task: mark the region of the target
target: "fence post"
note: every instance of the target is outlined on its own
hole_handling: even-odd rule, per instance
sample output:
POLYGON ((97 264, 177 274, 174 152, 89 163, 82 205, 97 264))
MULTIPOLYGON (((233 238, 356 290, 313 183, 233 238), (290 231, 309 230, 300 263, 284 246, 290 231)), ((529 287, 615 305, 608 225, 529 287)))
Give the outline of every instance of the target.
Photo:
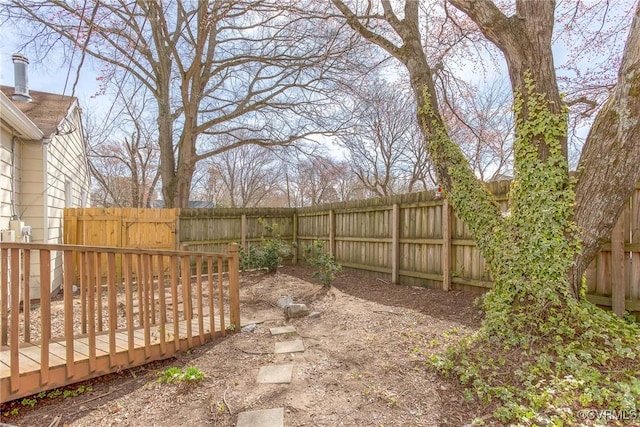
POLYGON ((624 317, 625 305, 625 295, 626 289, 625 282, 626 276, 625 272, 624 233, 624 210, 618 219, 612 232, 611 241, 611 251, 612 297, 612 309, 615 314, 620 317, 624 317))
POLYGON ((248 249, 247 246, 247 221, 246 214, 242 214, 241 217, 240 231, 241 235, 241 245, 246 254, 248 249))
POLYGON ((451 259, 451 216, 450 208, 448 200, 445 198, 442 205, 442 236, 443 240, 442 251, 442 262, 443 290, 447 291, 451 289, 450 259, 451 259))
POLYGON ((392 205, 391 222, 391 232, 392 236, 391 251, 391 283, 396 284, 398 283, 399 275, 399 206, 397 203, 392 205))
POLYGON ((178 250, 180 249, 181 245, 181 209, 174 209, 175 218, 174 229, 174 247, 178 250))
POLYGON ((239 290, 239 260, 238 245, 234 243, 228 245, 228 267, 229 289, 230 323, 236 327, 238 331, 240 327, 240 313, 239 290))
POLYGON ((292 243, 292 262, 294 265, 298 263, 298 217, 296 212, 294 211, 292 215, 292 226, 293 230, 292 243))
POLYGON ((335 229, 336 231, 335 222, 335 212, 332 208, 329 212, 329 253, 330 255, 335 257, 336 244, 335 235, 335 229))

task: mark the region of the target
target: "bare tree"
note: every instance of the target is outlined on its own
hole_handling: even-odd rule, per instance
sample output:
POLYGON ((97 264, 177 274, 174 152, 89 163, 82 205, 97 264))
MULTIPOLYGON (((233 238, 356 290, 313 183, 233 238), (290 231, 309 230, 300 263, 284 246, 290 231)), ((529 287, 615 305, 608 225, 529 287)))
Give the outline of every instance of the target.
POLYGON ((343 201, 358 200, 373 196, 361 183, 352 168, 350 162, 345 160, 335 161, 335 174, 333 178, 335 182, 334 185, 336 195, 338 201, 343 201))
POLYGON ((321 7, 314 2, 288 4, 278 1, 161 2, 125 0, 85 2, 60 0, 12 0, 3 5, 4 16, 33 26, 20 25, 32 31, 28 44, 38 52, 49 52, 58 41, 77 48, 104 64, 106 80, 122 73, 144 85, 155 103, 162 189, 166 206, 186 206, 197 162, 245 144, 274 145, 292 144, 324 130, 328 120, 322 108, 327 99, 325 92, 328 65, 341 55, 344 45, 336 23, 323 21, 321 26, 311 18, 303 19, 301 13, 321 7), (233 139, 240 129, 245 139, 233 139))
POLYGON ((113 81, 104 88, 114 95, 114 102, 110 110, 105 114, 89 110, 83 117, 89 163, 94 183, 97 187, 94 192, 94 202, 106 206, 131 207, 149 207, 154 198, 159 176, 158 165, 159 153, 153 117, 149 115, 146 108, 148 100, 143 91, 137 96, 129 96, 141 87, 134 85, 125 86, 123 82, 113 81))
POLYGON ((352 95, 352 110, 353 130, 340 135, 338 143, 347 150, 350 166, 364 187, 376 196, 386 196, 414 190, 425 189, 428 181, 428 157, 417 122, 414 115, 405 112, 415 110, 415 100, 401 86, 378 80, 362 87, 352 95))
POLYGON ((498 177, 510 175, 513 165, 513 147, 514 127, 512 111, 512 102, 510 89, 502 80, 496 80, 480 88, 460 82, 461 90, 445 97, 444 112, 451 139, 459 145, 467 158, 472 169, 481 181, 491 181, 498 177))
POLYGON ((252 145, 245 145, 232 150, 227 151, 208 160, 209 173, 218 179, 224 187, 226 197, 221 200, 230 207, 254 207, 263 204, 276 189, 281 175, 281 163, 270 149, 252 145))
POLYGON ((216 169, 212 168, 210 164, 213 158, 208 158, 196 170, 192 184, 191 196, 192 200, 199 201, 209 202, 216 206, 224 207, 228 206, 230 198, 226 187, 221 176, 216 169))

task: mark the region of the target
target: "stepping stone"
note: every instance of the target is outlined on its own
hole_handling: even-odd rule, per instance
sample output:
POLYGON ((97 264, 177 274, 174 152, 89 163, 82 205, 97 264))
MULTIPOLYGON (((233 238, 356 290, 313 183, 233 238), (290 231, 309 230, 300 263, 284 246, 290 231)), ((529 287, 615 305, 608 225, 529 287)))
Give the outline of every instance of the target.
POLYGON ((293 364, 287 364, 285 365, 266 366, 260 368, 257 379, 257 383, 285 384, 290 383, 292 378, 293 364))
POLYGON ((236 427, 284 427, 284 408, 275 408, 271 409, 250 411, 239 413, 237 420, 236 427))
POLYGON ((289 325, 287 326, 270 328, 270 331, 271 335, 278 335, 290 333, 296 333, 296 330, 294 326, 289 325))
POLYGON ((303 352, 304 350, 304 346, 302 340, 296 340, 292 341, 276 342, 275 345, 275 349, 274 353, 278 354, 282 353, 286 353, 303 352))

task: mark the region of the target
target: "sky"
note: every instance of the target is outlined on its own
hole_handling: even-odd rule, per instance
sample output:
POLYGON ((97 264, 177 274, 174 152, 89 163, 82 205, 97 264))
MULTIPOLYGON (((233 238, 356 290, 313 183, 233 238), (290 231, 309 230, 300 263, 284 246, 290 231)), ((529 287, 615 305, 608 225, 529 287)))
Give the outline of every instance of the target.
MULTIPOLYGON (((69 66, 61 67, 52 64, 60 61, 46 60, 41 65, 30 60, 28 75, 30 89, 34 90, 67 95, 71 95, 72 89, 76 77, 78 56, 69 70, 69 66)), ((0 84, 7 86, 14 86, 14 68, 11 56, 15 53, 21 53, 28 57, 28 53, 19 51, 19 39, 14 28, 10 25, 4 24, 0 30, 2 41, 0 48, 0 84)), ((82 68, 75 96, 79 98, 82 104, 87 102, 98 90, 97 73, 91 62, 87 60, 82 68)))
MULTIPOLYGON (((76 78, 77 68, 80 58, 76 53, 73 64, 60 67, 61 59, 56 57, 44 59, 42 63, 35 63, 33 58, 29 66, 29 89, 68 95, 72 95, 72 88, 76 78)), ((99 110, 108 108, 109 100, 107 96, 93 97, 99 89, 99 83, 96 79, 98 73, 91 59, 87 58, 80 73, 80 78, 74 95, 78 98, 82 107, 88 110, 99 110)), ((10 24, 5 23, 0 29, 2 40, 0 47, 0 84, 14 87, 14 76, 13 65, 11 57, 13 53, 22 53, 29 56, 29 52, 20 52, 20 42, 16 29, 10 24)), ((490 70, 490 76, 483 76, 475 70, 472 64, 461 64, 459 72, 467 81, 480 80, 484 77, 490 80, 500 74, 506 75, 506 70, 503 63, 500 70, 490 70)), ((567 50, 559 43, 553 47, 557 66, 561 64, 567 59, 567 50)), ((587 126, 580 130, 580 137, 586 136, 587 126)), ((336 147, 330 147, 331 151, 336 151, 336 147)), ((625 0, 620 3, 628 3, 630 0, 625 0)), ((586 69, 589 64, 585 64, 586 69)))

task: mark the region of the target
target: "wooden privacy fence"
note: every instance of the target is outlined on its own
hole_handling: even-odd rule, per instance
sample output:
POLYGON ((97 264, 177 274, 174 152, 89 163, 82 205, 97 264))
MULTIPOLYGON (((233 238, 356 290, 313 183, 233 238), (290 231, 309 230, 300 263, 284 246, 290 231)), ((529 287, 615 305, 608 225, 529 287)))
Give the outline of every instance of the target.
MULTIPOLYGON (((491 274, 465 223, 458 218, 445 200, 435 199, 430 191, 389 197, 292 209, 175 209, 177 246, 186 245, 190 250, 205 251, 218 251, 230 242, 238 242, 246 249, 249 245, 258 244, 264 234, 264 229, 258 222, 259 217, 269 224, 279 223, 279 231, 283 239, 298 243, 293 255, 293 262, 297 262, 305 247, 317 240, 325 241, 325 250, 335 256, 336 262, 344 266, 386 276, 394 283, 400 282, 443 289, 459 288, 468 289, 486 289, 492 286, 491 274)), ((600 305, 613 307, 619 313, 625 310, 640 311, 640 184, 626 207, 611 239, 587 270, 587 292, 589 300, 600 305)), ((507 210, 509 181, 489 184, 490 189, 496 196, 503 210, 507 210)), ((101 210, 83 210, 97 216, 103 215, 101 210)))
POLYGON ((176 352, 200 345, 215 336, 224 335, 227 326, 240 326, 237 245, 230 245, 227 253, 209 253, 109 248, 96 246, 50 245, 27 243, 3 243, 0 250, 0 330, 0 395, 3 402, 172 356, 176 352), (50 262, 54 251, 62 252, 64 277, 62 303, 52 302, 50 295, 51 283, 50 262), (33 322, 30 297, 30 261, 39 257, 40 288, 39 319, 33 322), (114 274, 117 257, 122 259, 124 281, 119 282, 114 274), (80 271, 78 279, 74 267, 80 271))

